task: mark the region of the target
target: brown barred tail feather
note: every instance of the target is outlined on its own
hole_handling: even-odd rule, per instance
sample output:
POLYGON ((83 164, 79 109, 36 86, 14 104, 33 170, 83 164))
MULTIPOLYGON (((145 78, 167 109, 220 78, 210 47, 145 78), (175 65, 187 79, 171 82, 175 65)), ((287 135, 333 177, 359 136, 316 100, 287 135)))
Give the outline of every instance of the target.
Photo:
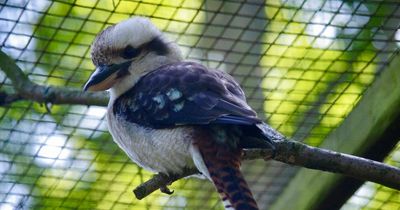
POLYGON ((221 145, 207 132, 198 131, 197 133, 203 133, 199 135, 196 135, 198 139, 194 142, 198 149, 202 157, 204 163, 214 184, 224 203, 226 209, 245 210, 258 210, 258 207, 248 186, 240 170, 240 160, 242 149, 238 148, 234 149, 228 146, 221 145))

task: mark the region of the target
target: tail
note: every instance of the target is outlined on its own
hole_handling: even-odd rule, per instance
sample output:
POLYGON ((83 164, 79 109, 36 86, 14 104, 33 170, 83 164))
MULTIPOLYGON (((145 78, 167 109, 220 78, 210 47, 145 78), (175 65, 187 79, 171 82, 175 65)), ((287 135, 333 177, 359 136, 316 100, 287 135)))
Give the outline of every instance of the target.
POLYGON ((212 180, 217 190, 220 194, 223 201, 226 209, 232 208, 236 210, 259 210, 256 201, 255 201, 251 192, 238 167, 231 164, 225 165, 216 166, 205 160, 205 163, 209 171, 212 180))
POLYGON ((239 168, 240 166, 240 160, 242 153, 242 148, 232 149, 231 147, 222 145, 215 140, 206 132, 202 132, 202 135, 195 135, 199 138, 194 143, 197 147, 203 162, 208 172, 209 177, 213 182, 225 205, 225 209, 246 210, 258 210, 257 204, 239 168))

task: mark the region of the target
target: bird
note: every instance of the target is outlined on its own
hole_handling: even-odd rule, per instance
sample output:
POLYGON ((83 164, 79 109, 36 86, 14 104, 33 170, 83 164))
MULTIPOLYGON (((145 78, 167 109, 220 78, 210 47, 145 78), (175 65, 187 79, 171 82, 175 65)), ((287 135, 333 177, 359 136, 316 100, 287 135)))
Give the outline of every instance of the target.
POLYGON ((274 149, 274 141, 265 134, 269 128, 248 104, 243 90, 233 77, 223 71, 206 67, 198 62, 185 60, 177 43, 173 42, 146 17, 135 16, 105 28, 96 36, 91 46, 91 59, 96 68, 83 87, 84 91, 102 91, 109 90, 110 96, 106 114, 108 127, 113 139, 132 161, 141 167, 155 173, 170 175, 182 174, 185 169, 196 169, 214 184, 226 209, 245 210, 259 209, 252 193, 240 170, 243 149, 262 148, 274 149))

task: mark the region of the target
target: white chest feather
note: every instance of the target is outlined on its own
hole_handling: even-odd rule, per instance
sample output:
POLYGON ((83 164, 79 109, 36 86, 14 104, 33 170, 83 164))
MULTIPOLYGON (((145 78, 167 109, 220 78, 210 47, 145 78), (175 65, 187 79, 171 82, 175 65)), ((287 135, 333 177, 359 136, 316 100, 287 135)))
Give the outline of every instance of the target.
POLYGON ((107 115, 109 128, 114 140, 127 155, 137 164, 144 168, 154 172, 160 172, 168 174, 173 173, 180 173, 186 167, 195 167, 192 157, 193 149, 191 133, 193 128, 189 127, 180 127, 169 129, 157 129, 145 128, 133 123, 131 123, 121 119, 116 119, 111 110, 109 110, 107 115))

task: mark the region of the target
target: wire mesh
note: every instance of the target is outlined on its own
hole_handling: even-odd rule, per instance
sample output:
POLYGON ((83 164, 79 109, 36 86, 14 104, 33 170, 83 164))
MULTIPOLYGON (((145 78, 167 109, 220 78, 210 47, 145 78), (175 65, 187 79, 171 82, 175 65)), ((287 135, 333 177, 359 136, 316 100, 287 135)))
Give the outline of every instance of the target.
MULTIPOLYGON (((366 182, 363 186, 359 188, 349 200, 342 206, 341 210, 364 209, 375 210, 389 210, 400 209, 400 194, 395 190, 369 182, 366 182)), ((400 144, 398 143, 396 147, 386 158, 384 162, 397 167, 400 167, 400 144)))
MULTIPOLYGON (((90 44, 97 33, 107 26, 136 15, 147 16, 173 40, 179 43, 185 57, 231 74, 240 82, 246 93, 249 103, 263 119, 289 137, 314 145, 319 145, 331 131, 339 125, 357 103, 366 89, 385 68, 399 51, 400 41, 400 11, 398 1, 285 0, 264 2, 255 0, 241 1, 192 0, 186 1, 148 0, 138 1, 104 0, 94 1, 0 0, 0 49, 10 55, 33 81, 39 84, 80 88, 94 68, 89 57, 90 44)), ((173 196, 156 193, 141 201, 136 200, 131 191, 138 184, 151 177, 150 173, 139 168, 130 161, 112 141, 105 124, 105 108, 92 106, 53 105, 49 114, 41 104, 24 101, 0 108, 0 209, 42 209, 50 208, 121 209, 133 207, 147 209, 221 209, 220 201, 211 184, 204 180, 190 179, 179 181, 171 187, 176 190, 173 196)), ((243 164, 247 179, 261 208, 270 206, 297 170, 276 162, 250 161, 243 164)), ((392 191, 367 182, 343 208, 353 204, 355 199, 359 198, 373 202, 390 203, 391 207, 400 208, 399 196, 363 196, 363 189, 373 189, 376 194, 392 191)), ((11 93, 15 92, 6 76, 0 71, 0 91, 11 93)), ((398 148, 391 154, 399 154, 398 148)))

